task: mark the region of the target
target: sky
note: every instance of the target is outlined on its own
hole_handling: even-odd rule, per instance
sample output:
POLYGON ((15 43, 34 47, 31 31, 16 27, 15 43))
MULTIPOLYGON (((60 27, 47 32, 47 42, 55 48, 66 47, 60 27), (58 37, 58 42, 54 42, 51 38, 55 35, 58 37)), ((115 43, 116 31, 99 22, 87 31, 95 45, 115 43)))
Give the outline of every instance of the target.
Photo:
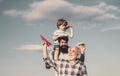
MULTIPOLYGON (((57 29, 56 24, 56 23, 59 18, 63 18, 67 20, 69 25, 73 25, 74 29, 74 37, 69 39, 69 46, 75 45, 75 44, 79 42, 83 42, 85 43, 87 48, 85 52, 85 58, 86 56, 85 65, 87 66, 88 76, 120 76, 120 71, 119 73, 120 67, 120 43, 120 9, 120 0, 0 0, 0 76, 53 76, 54 74, 54 70, 52 69, 47 70, 44 65, 42 52, 41 45, 42 41, 40 37, 40 34, 47 38, 52 44, 53 44, 52 38, 53 32, 57 29)), ((49 53, 53 48, 53 45, 52 45, 49 49, 49 53)), ((69 30, 66 31, 69 32, 69 30)))

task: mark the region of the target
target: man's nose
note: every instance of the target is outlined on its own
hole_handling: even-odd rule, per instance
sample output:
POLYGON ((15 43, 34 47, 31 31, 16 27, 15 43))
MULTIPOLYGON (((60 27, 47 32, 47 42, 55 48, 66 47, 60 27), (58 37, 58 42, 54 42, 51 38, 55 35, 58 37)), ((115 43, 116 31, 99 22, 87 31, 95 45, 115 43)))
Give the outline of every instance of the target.
POLYGON ((66 45, 66 43, 63 43, 63 45, 66 45))

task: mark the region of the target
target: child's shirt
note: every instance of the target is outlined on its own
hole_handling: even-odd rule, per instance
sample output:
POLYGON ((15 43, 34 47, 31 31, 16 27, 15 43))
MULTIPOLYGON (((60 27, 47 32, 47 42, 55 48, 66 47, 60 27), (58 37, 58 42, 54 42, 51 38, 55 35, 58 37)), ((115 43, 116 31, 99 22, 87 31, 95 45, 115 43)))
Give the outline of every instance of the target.
MULTIPOLYGON (((53 34, 54 36, 58 35, 65 36, 69 36, 69 33, 65 31, 58 29, 59 30, 55 30, 53 34)), ((55 43, 54 44, 58 45, 56 44, 58 44, 58 40, 57 40, 53 42, 55 43)))

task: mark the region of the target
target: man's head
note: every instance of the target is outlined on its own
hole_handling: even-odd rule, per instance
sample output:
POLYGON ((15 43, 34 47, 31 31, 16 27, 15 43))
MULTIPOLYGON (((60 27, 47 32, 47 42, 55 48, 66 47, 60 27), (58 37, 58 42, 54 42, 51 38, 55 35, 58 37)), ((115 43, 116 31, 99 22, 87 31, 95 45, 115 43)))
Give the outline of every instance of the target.
POLYGON ((68 54, 70 58, 70 60, 73 60, 77 58, 81 53, 79 47, 75 46, 73 46, 69 48, 68 53, 68 54))
POLYGON ((63 37, 59 37, 58 39, 59 47, 61 48, 59 48, 62 53, 68 53, 68 47, 69 49, 68 42, 68 37, 66 36, 61 36, 63 37))

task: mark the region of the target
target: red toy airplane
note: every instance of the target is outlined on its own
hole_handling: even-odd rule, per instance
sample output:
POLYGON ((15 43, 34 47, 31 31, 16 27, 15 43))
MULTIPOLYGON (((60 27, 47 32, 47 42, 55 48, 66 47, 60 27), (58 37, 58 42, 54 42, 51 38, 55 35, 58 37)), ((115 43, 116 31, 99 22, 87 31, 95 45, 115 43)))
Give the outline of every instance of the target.
POLYGON ((52 45, 46 38, 41 35, 40 34, 41 39, 46 42, 48 47, 51 45, 52 45))

